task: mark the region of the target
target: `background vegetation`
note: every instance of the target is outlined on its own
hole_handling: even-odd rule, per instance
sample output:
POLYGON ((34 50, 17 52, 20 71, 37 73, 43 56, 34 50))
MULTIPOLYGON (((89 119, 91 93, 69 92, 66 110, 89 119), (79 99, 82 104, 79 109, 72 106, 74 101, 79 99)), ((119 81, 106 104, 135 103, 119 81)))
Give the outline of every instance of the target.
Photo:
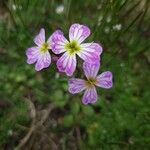
MULTIPOLYGON (((142 150, 149 150, 150 148, 150 88, 149 72, 150 54, 148 50, 150 46, 149 38, 150 34, 150 21, 149 0, 62 0, 1 0, 0 3, 0 149, 14 150, 16 146, 18 149, 37 150, 64 149, 101 150, 142 150), (67 91, 67 77, 62 74, 56 73, 56 68, 54 64, 47 69, 40 72, 36 72, 33 65, 27 65, 25 53, 27 47, 32 46, 34 37, 41 27, 45 27, 47 37, 55 30, 59 28, 63 30, 67 36, 70 25, 77 22, 88 25, 91 28, 92 34, 87 40, 100 42, 103 46, 104 50, 102 56, 102 60, 101 72, 108 70, 112 71, 114 76, 114 86, 111 90, 98 89, 99 98, 96 104, 87 106, 81 105, 81 95, 72 96, 67 91), (40 121, 44 121, 32 131, 30 131, 35 124, 39 124, 40 121), (30 133, 29 137, 25 136, 30 133), (22 141, 26 139, 26 142, 22 141)), ((80 70, 77 76, 81 76, 80 70)))

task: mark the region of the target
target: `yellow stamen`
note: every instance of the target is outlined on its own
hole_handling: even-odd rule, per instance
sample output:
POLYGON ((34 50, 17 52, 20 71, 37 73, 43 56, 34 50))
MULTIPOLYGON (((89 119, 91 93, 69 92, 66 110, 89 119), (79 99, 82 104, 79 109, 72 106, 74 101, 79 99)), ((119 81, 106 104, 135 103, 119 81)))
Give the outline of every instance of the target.
POLYGON ((40 52, 44 52, 48 51, 48 44, 47 43, 43 43, 40 49, 42 51, 40 52))
POLYGON ((65 47, 65 49, 70 53, 68 54, 73 55, 80 51, 80 47, 76 41, 71 41, 71 42, 66 44, 65 47))
POLYGON ((86 81, 86 85, 89 87, 91 87, 95 85, 96 83, 96 79, 91 77, 87 79, 89 80, 86 81))

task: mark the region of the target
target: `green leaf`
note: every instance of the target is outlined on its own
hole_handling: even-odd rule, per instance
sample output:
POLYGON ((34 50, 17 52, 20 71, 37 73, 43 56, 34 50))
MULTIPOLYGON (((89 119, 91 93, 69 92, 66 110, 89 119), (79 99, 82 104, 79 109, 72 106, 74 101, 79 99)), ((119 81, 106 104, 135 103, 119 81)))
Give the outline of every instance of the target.
POLYGON ((87 115, 93 115, 94 113, 94 111, 92 106, 83 106, 82 109, 83 113, 87 115))
POLYGON ((66 115, 63 120, 64 121, 64 125, 65 127, 69 127, 73 124, 74 118, 73 120, 73 115, 69 114, 71 115, 66 115))
POLYGON ((78 102, 75 102, 71 103, 71 111, 73 115, 74 113, 74 115, 78 113, 80 110, 80 104, 78 102))

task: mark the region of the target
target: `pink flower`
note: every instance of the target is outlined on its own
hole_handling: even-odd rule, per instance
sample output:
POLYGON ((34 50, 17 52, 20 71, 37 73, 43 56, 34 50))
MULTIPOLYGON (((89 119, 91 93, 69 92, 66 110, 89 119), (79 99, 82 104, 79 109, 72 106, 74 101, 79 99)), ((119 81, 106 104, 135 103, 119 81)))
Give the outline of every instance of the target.
POLYGON ((80 92, 84 90, 85 90, 82 100, 83 104, 95 103, 97 101, 97 97, 96 86, 108 89, 112 87, 113 86, 112 77, 112 73, 109 71, 104 72, 99 75, 97 75, 99 70, 100 64, 95 64, 83 63, 83 67, 84 73, 87 79, 87 80, 80 79, 76 78, 72 78, 68 81, 69 87, 69 89, 68 89, 70 93, 75 94, 80 92))
POLYGON ((34 43, 37 45, 33 47, 27 49, 26 53, 27 59, 27 63, 30 64, 36 63, 35 66, 35 70, 38 71, 42 70, 44 68, 48 68, 51 63, 51 56, 49 52, 49 49, 51 49, 50 39, 52 38, 50 36, 46 43, 45 38, 45 30, 42 28, 39 33, 34 39, 34 43))
POLYGON ((100 61, 100 55, 102 52, 102 47, 97 43, 91 42, 93 43, 82 43, 90 34, 90 29, 86 26, 78 24, 72 24, 69 31, 69 41, 64 37, 63 33, 59 30, 58 30, 52 35, 51 42, 52 51, 56 54, 64 53, 59 59, 57 62, 57 66, 59 71, 61 72, 65 72, 68 76, 71 76, 74 72, 76 68, 77 61, 76 59, 76 55, 77 55, 86 62, 92 63, 92 64, 96 63, 100 61))

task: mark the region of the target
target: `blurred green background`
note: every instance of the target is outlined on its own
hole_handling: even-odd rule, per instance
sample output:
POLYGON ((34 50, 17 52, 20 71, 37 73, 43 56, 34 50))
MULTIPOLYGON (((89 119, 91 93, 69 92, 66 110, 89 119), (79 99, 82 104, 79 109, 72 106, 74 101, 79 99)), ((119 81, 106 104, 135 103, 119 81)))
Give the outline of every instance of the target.
MULTIPOLYGON (((29 105, 26 100, 31 101, 38 115, 50 105, 53 104, 54 108, 40 129, 42 133, 36 139, 33 133, 26 143, 21 149, 52 150, 50 149, 74 150, 78 149, 85 150, 123 150, 150 150, 150 144, 150 81, 149 75, 150 51, 150 19, 149 0, 56 0, 1 0, 0 3, 0 150, 14 150, 28 132, 31 125, 32 119, 29 105), (68 93, 67 77, 62 74, 56 73, 56 67, 53 63, 49 68, 40 72, 36 72, 33 65, 28 65, 26 62, 25 50, 33 45, 33 39, 41 27, 45 27, 47 38, 58 28, 63 30, 67 37, 69 28, 72 23, 78 23, 85 24, 90 27, 92 35, 85 41, 94 41, 99 42, 103 45, 102 63, 100 72, 108 70, 112 71, 114 76, 114 86, 111 90, 98 89, 99 98, 96 104, 85 106, 81 103, 81 93, 74 96, 68 93), (42 141, 45 136, 47 140, 42 141)), ((78 76, 83 76, 79 70, 78 76)))

